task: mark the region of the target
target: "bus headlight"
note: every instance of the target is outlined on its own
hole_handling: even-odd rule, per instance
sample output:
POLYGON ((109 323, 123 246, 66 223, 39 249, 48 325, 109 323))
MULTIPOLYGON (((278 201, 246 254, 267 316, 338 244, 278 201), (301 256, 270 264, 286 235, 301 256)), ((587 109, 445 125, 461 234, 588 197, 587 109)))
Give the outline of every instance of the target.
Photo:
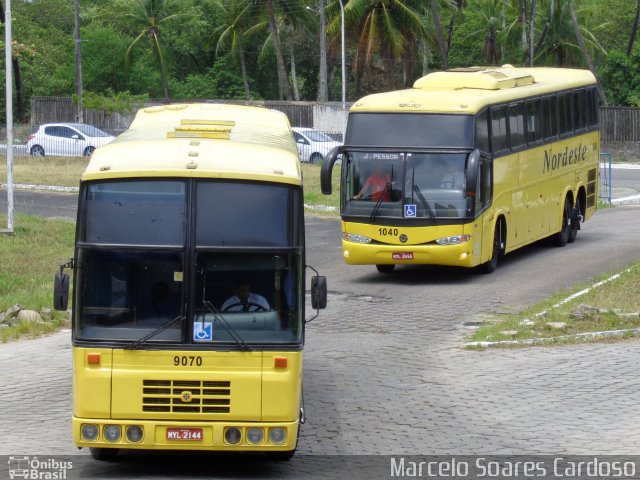
POLYGON ((368 237, 362 235, 343 232, 343 240, 344 240, 356 243, 369 243, 373 240, 372 239, 368 237))
POLYGON ((286 438, 286 429, 278 427, 276 428, 271 428, 269 431, 269 439, 270 443, 275 444, 281 444, 285 442, 286 438))
POLYGON ((134 443, 140 442, 142 440, 143 436, 143 432, 142 427, 135 425, 131 426, 126 427, 126 436, 128 441, 134 443))
POLYGON ((97 439, 99 431, 98 427, 94 424, 82 424, 81 429, 81 435, 84 440, 90 441, 94 441, 97 439))
POLYGON ((260 428, 249 428, 247 432, 247 439, 249 443, 256 444, 262 443, 264 436, 263 430, 260 428))
POLYGON ((440 238, 436 240, 436 243, 440 245, 455 245, 465 243, 469 241, 471 237, 470 235, 458 235, 456 236, 452 236, 440 238))
POLYGON ((108 425, 104 427, 104 431, 103 433, 106 440, 110 442, 118 442, 121 437, 121 427, 118 425, 108 425))
POLYGON ((234 445, 239 443, 242 437, 240 429, 234 427, 230 427, 225 430, 224 435, 225 442, 228 444, 234 445))

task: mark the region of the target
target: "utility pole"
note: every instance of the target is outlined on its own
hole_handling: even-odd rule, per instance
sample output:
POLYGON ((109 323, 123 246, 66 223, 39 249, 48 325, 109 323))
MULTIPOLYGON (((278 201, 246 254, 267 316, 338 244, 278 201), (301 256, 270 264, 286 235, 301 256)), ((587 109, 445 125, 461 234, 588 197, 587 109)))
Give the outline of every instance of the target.
POLYGON ((12 71, 12 39, 11 0, 6 0, 5 5, 6 9, 5 16, 5 43, 6 109, 6 122, 7 142, 6 146, 7 166, 7 229, 2 233, 13 233, 14 229, 14 221, 13 202, 14 198, 13 189, 13 110, 13 94, 12 71))
POLYGON ((320 64, 319 87, 318 101, 322 102, 326 102, 328 99, 327 72, 327 63, 326 40, 326 27, 325 4, 325 0, 319 0, 320 31, 320 64))
POLYGON ((79 4, 80 0, 74 0, 74 32, 75 50, 76 84, 77 106, 77 113, 76 118, 79 123, 84 123, 83 112, 83 92, 82 69, 81 42, 80 33, 80 6, 79 4))

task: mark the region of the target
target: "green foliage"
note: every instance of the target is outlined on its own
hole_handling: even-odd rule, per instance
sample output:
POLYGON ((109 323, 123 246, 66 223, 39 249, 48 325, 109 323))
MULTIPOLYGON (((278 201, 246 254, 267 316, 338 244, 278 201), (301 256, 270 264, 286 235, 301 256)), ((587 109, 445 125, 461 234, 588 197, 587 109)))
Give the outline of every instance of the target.
MULTIPOLYGON (((108 113, 112 113, 129 114, 141 108, 149 99, 148 95, 131 95, 128 91, 120 92, 114 92, 112 89, 108 88, 103 95, 92 92, 85 91, 83 94, 83 106, 89 109, 102 110, 108 113)), ((75 93, 71 99, 77 104, 78 99, 75 93)))
MULTIPOLYGON (((182 82, 177 82, 171 83, 171 89, 174 94, 175 98, 194 99, 246 99, 241 76, 237 73, 237 69, 232 67, 229 63, 228 57, 221 57, 203 74, 191 74, 182 82)), ((259 94, 255 93, 252 98, 259 98, 259 94)))
POLYGON ((619 50, 612 50, 607 56, 604 65, 600 70, 600 75, 610 104, 614 105, 640 107, 640 44, 634 48, 630 57, 619 50))

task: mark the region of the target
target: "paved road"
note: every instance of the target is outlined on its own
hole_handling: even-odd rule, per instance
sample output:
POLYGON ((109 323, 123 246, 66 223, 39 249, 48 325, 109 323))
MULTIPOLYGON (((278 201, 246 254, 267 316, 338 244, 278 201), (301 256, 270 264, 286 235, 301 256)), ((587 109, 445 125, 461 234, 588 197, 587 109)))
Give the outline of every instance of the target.
MULTIPOLYGON (((329 308, 308 326, 305 367, 305 392, 308 423, 303 426, 298 452, 303 455, 559 454, 636 454, 640 449, 640 414, 637 407, 640 390, 637 361, 640 355, 640 340, 619 343, 469 352, 461 347, 466 333, 463 322, 480 320, 487 314, 499 314, 515 310, 640 258, 640 208, 629 206, 602 210, 583 226, 576 243, 560 249, 537 244, 508 256, 493 275, 478 275, 465 270, 428 267, 406 267, 389 276, 379 275, 372 266, 346 266, 341 262, 339 221, 311 216, 307 218, 308 250, 307 262, 329 277, 329 308)), ((69 331, 43 338, 0 345, 2 387, 0 417, 0 455, 74 454, 69 425, 71 403, 69 331)), ((324 478, 340 464, 342 457, 298 457, 288 464, 257 469, 242 462, 217 470, 197 457, 183 471, 164 456, 134 457, 120 466, 91 463, 85 478, 113 476, 127 478, 144 470, 146 478, 216 475, 240 478, 324 478)))

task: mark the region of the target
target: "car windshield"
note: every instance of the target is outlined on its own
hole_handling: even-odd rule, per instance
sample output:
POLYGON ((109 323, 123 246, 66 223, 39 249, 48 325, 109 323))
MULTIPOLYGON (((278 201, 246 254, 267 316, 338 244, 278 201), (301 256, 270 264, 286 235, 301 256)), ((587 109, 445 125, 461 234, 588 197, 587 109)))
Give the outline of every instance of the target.
POLYGON ((318 142, 334 142, 335 140, 327 135, 319 131, 313 130, 309 130, 304 132, 304 133, 307 137, 313 141, 318 142))
POLYGON ((85 135, 91 137, 108 137, 112 135, 98 128, 91 125, 79 124, 74 124, 73 127, 80 131, 85 135))

